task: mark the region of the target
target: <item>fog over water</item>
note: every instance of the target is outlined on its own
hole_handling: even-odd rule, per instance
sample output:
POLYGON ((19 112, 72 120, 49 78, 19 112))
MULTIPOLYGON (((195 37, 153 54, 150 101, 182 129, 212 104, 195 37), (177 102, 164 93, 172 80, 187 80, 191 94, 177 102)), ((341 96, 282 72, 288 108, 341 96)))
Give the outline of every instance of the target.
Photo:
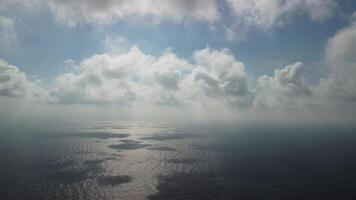
POLYGON ((356 186, 355 175, 356 159, 355 155, 356 145, 355 127, 330 125, 331 126, 308 126, 272 124, 206 124, 127 122, 98 122, 90 124, 69 125, 58 129, 63 131, 30 131, 3 130, 0 136, 0 199, 207 199, 351 199, 356 197, 356 186))

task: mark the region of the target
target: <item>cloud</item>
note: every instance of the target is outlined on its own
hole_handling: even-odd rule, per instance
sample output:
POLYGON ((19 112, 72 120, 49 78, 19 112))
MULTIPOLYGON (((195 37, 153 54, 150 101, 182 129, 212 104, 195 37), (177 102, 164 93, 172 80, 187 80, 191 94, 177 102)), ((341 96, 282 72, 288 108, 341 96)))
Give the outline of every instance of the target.
POLYGON ((210 25, 217 25, 222 24, 222 28, 226 33, 226 37, 230 40, 235 39, 235 35, 239 39, 243 38, 243 34, 247 29, 256 28, 263 31, 269 31, 283 26, 294 19, 297 16, 305 15, 314 22, 321 22, 333 16, 339 4, 334 0, 225 0, 221 1, 213 0, 122 0, 118 1, 114 0, 78 0, 74 1, 66 0, 3 0, 0 6, 0 10, 4 10, 26 8, 33 11, 37 10, 49 10, 58 23, 73 27, 80 23, 95 25, 100 24, 110 24, 122 21, 130 22, 135 21, 154 23, 170 22, 177 23, 183 23, 195 21, 206 23, 210 25), (232 24, 223 18, 227 15, 232 17, 232 24), (228 8, 229 9, 221 9, 221 5, 228 8))
POLYGON ((18 97, 22 98, 26 97, 28 98, 44 100, 46 101, 46 99, 44 99, 45 93, 35 82, 28 80, 24 72, 19 71, 17 67, 10 65, 6 62, 5 61, 0 59, 0 96, 13 97, 18 97))
POLYGON ((334 103, 340 103, 340 99, 343 104, 350 102, 356 102, 356 57, 355 59, 356 51, 356 21, 353 21, 348 27, 344 28, 339 31, 329 40, 326 48, 325 63, 330 68, 330 73, 328 77, 322 80, 318 88, 320 96, 325 96, 329 99, 333 99, 334 103))
POLYGON ((15 28, 15 22, 11 19, 6 17, 0 16, 0 44, 1 48, 12 48, 17 42, 17 38, 15 28))
POLYGON ((278 109, 301 109, 306 106, 306 102, 307 98, 312 95, 312 91, 310 87, 306 83, 303 78, 302 63, 297 62, 280 69, 276 69, 273 76, 269 76, 265 75, 259 78, 257 84, 256 99, 255 97, 254 105, 259 108, 278 109))
POLYGON ((139 85, 135 80, 139 78, 139 74, 134 71, 141 72, 140 67, 149 66, 153 61, 152 57, 144 55, 138 48, 133 48, 130 52, 119 54, 107 54, 95 55, 80 62, 78 67, 78 72, 71 72, 62 74, 57 77, 55 81, 55 89, 50 92, 56 98, 58 102, 65 103, 108 103, 115 102, 118 104, 126 104, 130 101, 137 98, 137 93, 139 89, 139 85))
POLYGON ((80 69, 76 72, 65 73, 60 75, 56 78, 55 88, 51 92, 52 96, 56 99, 58 103, 79 103, 100 104, 104 103, 124 105, 138 104, 143 103, 165 105, 184 105, 199 104, 203 101, 208 102, 236 104, 248 104, 251 96, 248 86, 248 77, 244 70, 244 65, 235 59, 233 55, 227 50, 215 50, 205 49, 195 52, 194 57, 194 63, 178 57, 168 49, 162 55, 157 57, 143 53, 138 47, 133 47, 130 51, 114 54, 107 54, 95 55, 80 62, 78 68, 80 69))
POLYGON ((238 24, 245 26, 258 28, 262 30, 267 31, 283 26, 294 17, 299 14, 300 15, 303 13, 307 14, 312 21, 320 22, 325 20, 332 16, 337 5, 336 1, 330 0, 227 0, 233 12, 233 14, 236 18, 238 24))
MULTIPOLYGON (((52 85, 46 90, 27 78, 25 74, 1 59, 0 66, 0 95, 11 97, 33 97, 59 104, 77 104, 116 105, 128 108, 133 106, 160 105, 173 107, 202 108, 235 108, 239 110, 249 110, 258 112, 262 110, 277 111, 306 110, 310 112, 324 110, 335 111, 346 110, 353 112, 356 101, 356 60, 354 56, 356 52, 356 23, 352 22, 349 26, 338 31, 327 43, 325 51, 325 63, 329 68, 330 73, 316 84, 310 84, 304 79, 303 65, 300 61, 275 70, 273 75, 264 75, 255 80, 246 73, 245 65, 240 61, 227 49, 213 49, 207 48, 195 51, 189 59, 180 58, 170 49, 166 49, 161 55, 155 56, 142 52, 136 45, 129 50, 115 51, 103 54, 94 55, 78 62, 68 61, 71 66, 70 70, 57 76, 52 85)), ((119 43, 124 39, 117 37, 119 43)))
POLYGON ((0 6, 0 10, 18 9, 19 8, 29 8, 33 9, 35 7, 39 6, 39 1, 41 0, 1 0, 0 6))
POLYGON ((169 20, 169 21, 180 22, 193 20, 196 21, 201 21, 211 23, 215 21, 219 18, 219 14, 216 1, 214 0, 164 0, 166 1, 158 0, 123 0, 119 1, 113 0, 89 0, 91 1, 83 0, 72 1, 66 0, 51 0, 47 3, 57 19, 61 23, 73 26, 81 22, 93 24, 104 24, 111 23, 117 20, 121 20, 127 18, 139 18, 151 21, 159 22, 169 20))
POLYGON ((195 51, 194 58, 195 62, 195 67, 187 77, 186 79, 182 81, 183 92, 183 96, 191 98, 193 102, 197 103, 198 102, 206 105, 219 104, 237 105, 243 107, 249 105, 251 101, 252 95, 249 89, 249 78, 245 71, 244 64, 238 61, 227 49, 219 50, 212 50, 207 48, 196 52, 195 51))

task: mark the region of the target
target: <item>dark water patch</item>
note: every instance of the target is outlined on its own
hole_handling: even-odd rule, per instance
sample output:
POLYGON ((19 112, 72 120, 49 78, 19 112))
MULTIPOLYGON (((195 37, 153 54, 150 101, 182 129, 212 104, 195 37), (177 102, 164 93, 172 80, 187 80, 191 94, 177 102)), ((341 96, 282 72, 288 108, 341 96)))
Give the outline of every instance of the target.
POLYGON ((110 145, 109 144, 109 148, 111 148, 121 150, 133 150, 145 148, 151 146, 150 144, 145 144, 139 141, 129 140, 128 140, 125 142, 120 144, 110 145))
POLYGON ((123 139, 121 140, 120 141, 120 142, 125 143, 142 143, 140 141, 128 139, 123 139))
POLYGON ((104 160, 87 160, 83 163, 86 165, 92 166, 93 165, 98 165, 104 162, 104 160))
POLYGON ((133 150, 140 149, 150 146, 149 144, 132 143, 125 143, 123 144, 109 145, 110 148, 121 150, 133 150))
POLYGON ((181 199, 198 200, 202 199, 207 200, 215 200, 224 199, 223 187, 219 182, 217 177, 215 177, 208 173, 178 173, 171 176, 162 176, 157 179, 159 183, 157 187, 158 192, 148 197, 152 200, 162 199, 167 200, 165 199, 172 200, 181 199))
POLYGON ((108 185, 113 186, 119 185, 131 182, 133 180, 132 177, 125 175, 118 175, 116 176, 112 176, 98 177, 97 180, 99 184, 106 186, 108 185))
POLYGON ((152 136, 144 137, 141 139, 146 140, 164 141, 169 140, 178 140, 187 139, 198 138, 202 137, 202 135, 191 133, 172 133, 170 134, 156 134, 152 136))
POLYGON ((73 166, 75 164, 74 161, 70 160, 67 160, 63 161, 56 161, 44 162, 40 164, 37 165, 38 169, 45 171, 49 171, 58 170, 64 169, 73 166))
POLYGON ((80 163, 76 163, 72 161, 62 161, 46 162, 39 165, 36 168, 39 174, 47 181, 57 183, 67 184, 79 182, 83 181, 97 174, 103 170, 100 165, 104 160, 88 160, 90 161, 85 161, 82 166, 80 163))
POLYGON ((171 147, 165 146, 162 146, 158 147, 154 147, 146 148, 150 150, 165 151, 176 151, 176 149, 171 147))
POLYGON ((195 159, 169 159, 167 160, 166 161, 166 162, 174 164, 192 164, 197 163, 202 161, 203 160, 195 159))
POLYGON ((88 160, 83 163, 85 166, 84 170, 86 173, 94 175, 98 173, 103 171, 103 167, 102 169, 101 164, 106 160, 102 159, 104 160, 88 160))
POLYGON ((230 151, 238 151, 240 148, 241 147, 235 144, 193 144, 189 146, 191 147, 195 150, 204 151, 204 152, 211 151, 219 151, 223 152, 230 151))
POLYGON ((89 177, 86 171, 75 170, 69 171, 71 170, 64 170, 62 171, 58 171, 52 172, 46 175, 46 179, 50 181, 51 182, 66 184, 76 183, 79 182, 83 181, 89 178, 89 177))
POLYGON ((103 125, 101 126, 97 126, 90 128, 93 129, 119 129, 117 130, 121 129, 119 130, 124 129, 128 129, 131 127, 125 126, 121 126, 107 125, 103 125))

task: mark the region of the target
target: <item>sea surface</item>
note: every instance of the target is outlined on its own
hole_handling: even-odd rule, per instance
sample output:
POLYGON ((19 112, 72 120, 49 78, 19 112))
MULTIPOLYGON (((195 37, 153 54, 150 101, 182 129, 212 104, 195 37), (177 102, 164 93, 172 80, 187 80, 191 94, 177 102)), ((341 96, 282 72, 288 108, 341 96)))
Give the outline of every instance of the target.
POLYGON ((126 199, 130 200, 139 199, 202 199, 206 200, 231 199, 253 200, 262 199, 281 200, 306 199, 356 199, 356 128, 337 126, 307 126, 253 125, 221 124, 215 125, 152 123, 129 123, 100 122, 88 125, 72 125, 64 131, 25 131, 15 132, 7 130, 0 133, 0 200, 56 200, 126 199))

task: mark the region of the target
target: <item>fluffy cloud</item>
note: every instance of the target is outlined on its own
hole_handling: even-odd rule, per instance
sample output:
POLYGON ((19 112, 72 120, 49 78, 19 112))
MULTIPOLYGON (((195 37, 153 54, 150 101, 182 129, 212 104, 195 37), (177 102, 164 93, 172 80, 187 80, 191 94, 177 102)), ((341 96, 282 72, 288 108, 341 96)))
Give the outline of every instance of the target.
POLYGON ((46 101, 45 97, 45 93, 42 89, 42 88, 32 81, 28 80, 24 72, 19 71, 17 67, 10 65, 6 62, 5 61, 0 59, 0 96, 15 97, 27 97, 29 98, 45 100, 46 101))
POLYGON ((26 75, 15 67, 1 60, 0 65, 0 95, 9 97, 34 98, 57 104, 76 104, 115 105, 127 108, 147 107, 161 105, 178 107, 210 109, 231 108, 239 110, 283 112, 289 110, 314 112, 325 111, 333 113, 347 109, 348 113, 353 112, 351 108, 355 105, 354 60, 344 61, 348 54, 332 53, 335 44, 340 52, 350 52, 340 48, 341 38, 346 37, 348 42, 353 42, 353 36, 349 31, 353 32, 353 25, 337 33, 330 41, 327 50, 327 56, 336 55, 340 56, 340 67, 335 67, 330 74, 317 85, 310 85, 304 80, 302 63, 298 62, 275 70, 273 76, 263 75, 255 81, 246 73, 244 64, 239 61, 226 49, 214 50, 207 48, 195 52, 190 60, 180 58, 168 49, 162 55, 158 57, 143 53, 138 47, 134 47, 130 50, 125 52, 95 55, 78 62, 71 61, 73 68, 68 72, 60 74, 55 80, 53 85, 46 91, 34 82, 27 79, 26 75))
POLYGON ((344 103, 351 101, 356 103, 356 57, 355 59, 356 51, 356 22, 352 22, 350 26, 345 28, 341 30, 333 37, 329 41, 326 50, 326 63, 330 70, 330 75, 326 78, 321 80, 320 86, 318 89, 321 96, 325 95, 328 97, 338 101, 342 99, 344 103))
POLYGON ((17 9, 21 7, 24 8, 33 8, 38 6, 40 0, 1 0, 0 6, 0 10, 17 9))
POLYGON ((104 24, 112 22, 119 19, 129 18, 145 18, 145 20, 157 21, 172 20, 170 21, 180 22, 188 20, 194 20, 208 22, 210 23, 216 21, 219 17, 218 9, 215 0, 149 0, 151 1, 143 0, 123 0, 119 1, 113 0, 89 0, 91 1, 83 0, 78 0, 74 1, 68 0, 50 0, 48 4, 50 8, 54 13, 57 20, 65 24, 74 25, 80 22, 84 22, 98 24, 104 24))
POLYGON ((356 60, 354 56, 356 52, 356 23, 352 22, 350 26, 340 30, 328 42, 325 52, 325 63, 330 69, 330 73, 316 85, 309 84, 304 80, 303 67, 302 63, 297 62, 275 70, 272 76, 265 75, 260 77, 255 82, 245 71, 245 66, 228 49, 215 50, 208 48, 194 52, 191 59, 180 58, 169 49, 159 56, 153 56, 142 52, 137 46, 127 50, 97 55, 84 59, 78 63, 69 61, 74 66, 72 70, 58 76, 49 90, 49 99, 46 91, 32 81, 28 80, 25 74, 1 59, 0 66, 0 95, 11 97, 34 97, 62 104, 112 104, 124 106, 137 105, 168 105, 192 107, 222 107, 259 110, 263 108, 272 110, 309 109, 323 110, 354 106, 356 102, 356 60))
POLYGON ((194 102, 198 102, 207 105, 215 104, 216 105, 221 103, 230 105, 234 105, 242 107, 248 106, 251 103, 252 97, 249 87, 249 79, 245 71, 243 63, 237 61, 233 55, 226 49, 218 51, 209 49, 204 49, 199 51, 195 52, 194 57, 196 63, 196 67, 192 71, 182 83, 183 89, 183 97, 189 97, 194 102))
POLYGON ((284 25, 288 20, 298 14, 305 13, 314 21, 322 21, 332 16, 337 5, 335 1, 331 0, 227 0, 231 7, 235 16, 237 19, 237 23, 242 25, 260 28, 263 30, 270 30, 276 27, 280 27, 284 25))
POLYGON ((122 0, 118 1, 114 0, 75 0, 77 1, 63 0, 3 0, 0 6, 0 10, 9 9, 27 8, 33 10, 38 10, 34 8, 44 8, 50 10, 57 21, 65 25, 74 26, 79 23, 96 24, 106 24, 132 19, 141 21, 157 23, 167 21, 179 23, 190 21, 198 21, 212 24, 224 19, 221 11, 231 13, 235 24, 231 25, 226 24, 222 27, 229 26, 226 30, 229 38, 235 35, 241 35, 235 33, 236 29, 240 33, 242 29, 246 29, 253 27, 267 31, 277 27, 281 27, 297 15, 301 15, 306 14, 313 21, 319 22, 329 18, 334 14, 337 7, 336 0, 226 0, 222 1, 212 0, 122 0), (224 4, 228 9, 222 10, 219 5, 224 4))
POLYGON ((8 48, 10 48, 17 42, 17 38, 15 28, 15 22, 9 18, 8 18, 1 16, 0 17, 0 46, 8 48))
POLYGON ((307 85, 303 79, 302 68, 302 63, 298 62, 291 65, 289 65, 281 69, 276 69, 274 72, 274 76, 268 76, 266 75, 262 76, 258 79, 256 97, 254 102, 255 106, 260 107, 266 108, 281 109, 290 109, 297 108, 299 109, 306 105, 306 99, 311 96, 312 92, 311 88, 307 85))
POLYGON ((113 55, 109 54, 95 55, 80 62, 78 67, 78 72, 71 72, 62 74, 56 78, 55 89, 51 91, 51 95, 55 97, 58 102, 65 103, 108 103, 115 102, 119 104, 125 104, 129 101, 137 98, 139 87, 138 82, 134 81, 139 79, 139 73, 135 73, 143 70, 139 68, 151 65, 154 59, 154 58, 144 55, 138 48, 133 48, 130 52, 121 54, 113 55))
POLYGON ((74 1, 68 0, 2 0, 0 6, 0 10, 7 11, 13 11, 19 9, 25 9, 38 12, 37 11, 49 9, 53 14, 54 18, 59 22, 66 25, 73 26, 79 23, 98 24, 107 24, 122 20, 135 19, 158 23, 164 21, 171 21, 179 23, 190 21, 200 21, 210 23, 217 21, 220 17, 217 2, 214 0, 119 0, 78 0, 74 1))
POLYGON ((248 105, 251 99, 251 94, 248 87, 248 77, 244 70, 244 65, 235 59, 228 50, 220 50, 220 51, 205 49, 195 52, 194 57, 194 62, 192 63, 184 59, 179 58, 169 50, 163 53, 160 57, 156 57, 142 53, 137 47, 133 47, 130 51, 117 54, 108 54, 96 55, 90 58, 85 59, 78 64, 79 71, 62 74, 56 78, 56 87, 51 93, 54 98, 60 103, 111 103, 128 105, 134 103, 143 103, 168 105, 217 104, 229 104, 248 105))

